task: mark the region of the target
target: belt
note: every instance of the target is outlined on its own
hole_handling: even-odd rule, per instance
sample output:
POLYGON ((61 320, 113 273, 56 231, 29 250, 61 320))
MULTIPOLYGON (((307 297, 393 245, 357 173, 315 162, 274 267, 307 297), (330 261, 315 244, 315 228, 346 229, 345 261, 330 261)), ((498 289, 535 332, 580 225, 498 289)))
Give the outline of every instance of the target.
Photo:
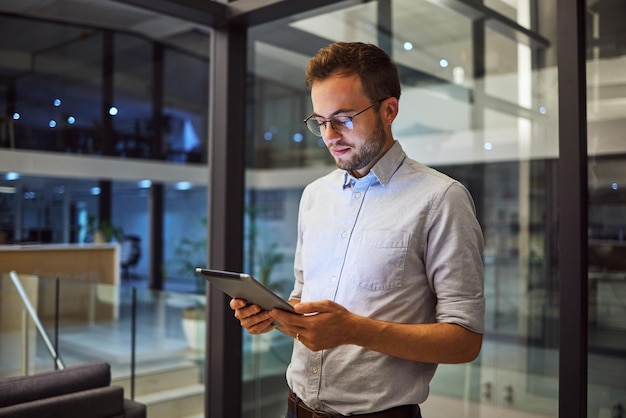
MULTIPOLYGON (((298 418, 350 418, 343 415, 332 414, 316 411, 309 407, 299 399, 296 396, 291 390, 289 390, 288 403, 288 410, 298 418)), ((414 418, 418 417, 419 405, 404 405, 382 411, 373 413, 350 415, 350 417, 371 418, 414 418)))

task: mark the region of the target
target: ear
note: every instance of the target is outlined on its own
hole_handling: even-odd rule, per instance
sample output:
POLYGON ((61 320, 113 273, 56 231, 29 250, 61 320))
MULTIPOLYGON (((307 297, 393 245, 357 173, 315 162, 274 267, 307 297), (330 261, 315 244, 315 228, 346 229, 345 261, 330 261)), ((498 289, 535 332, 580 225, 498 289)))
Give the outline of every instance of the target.
POLYGON ((386 124, 390 125, 396 117, 398 113, 399 109, 399 102, 398 98, 391 97, 382 102, 381 107, 381 112, 382 110, 381 116, 383 120, 386 124))

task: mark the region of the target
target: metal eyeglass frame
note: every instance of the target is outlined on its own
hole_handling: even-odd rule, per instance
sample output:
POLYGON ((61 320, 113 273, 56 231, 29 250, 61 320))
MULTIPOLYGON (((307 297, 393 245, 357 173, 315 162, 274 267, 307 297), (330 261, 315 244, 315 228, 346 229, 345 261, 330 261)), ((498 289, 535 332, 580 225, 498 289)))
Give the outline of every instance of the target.
POLYGON ((328 119, 319 121, 315 119, 318 115, 312 114, 303 121, 311 133, 318 137, 322 137, 321 128, 323 125, 325 130, 329 122, 334 131, 339 133, 348 131, 350 133, 353 129, 352 119, 386 100, 391 97, 387 97, 375 101, 365 108, 352 115, 348 116, 343 115, 339 116, 332 116, 328 119))

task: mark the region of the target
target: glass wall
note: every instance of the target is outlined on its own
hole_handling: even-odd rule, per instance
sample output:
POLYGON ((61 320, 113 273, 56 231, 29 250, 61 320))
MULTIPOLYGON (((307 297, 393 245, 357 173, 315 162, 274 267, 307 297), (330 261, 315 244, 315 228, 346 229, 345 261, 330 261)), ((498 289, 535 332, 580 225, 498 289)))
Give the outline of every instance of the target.
MULTIPOLYGON (((400 65, 403 92, 393 132, 411 157, 460 179, 473 194, 486 241, 485 257, 486 331, 481 357, 468 365, 439 367, 424 414, 474 417, 505 416, 515 412, 527 417, 557 416, 559 297, 557 237, 558 205, 558 142, 556 44, 556 0, 485 0, 481 2, 420 0, 383 0, 366 2, 348 1, 250 28, 246 142, 248 161, 246 203, 245 270, 265 279, 278 292, 286 296, 291 285, 298 200, 304 185, 335 168, 322 142, 306 130, 301 120, 312 111, 303 75, 307 60, 320 48, 335 40, 373 42, 386 49, 400 65)), ((196 289, 194 278, 180 273, 201 262, 205 252, 207 190, 192 172, 164 171, 165 164, 151 167, 144 159, 182 163, 206 163, 209 37, 206 28, 110 2, 110 12, 101 15, 101 5, 84 4, 80 10, 32 5, 24 11, 19 2, 3 2, 0 18, 0 175, 0 243, 90 241, 89 215, 100 212, 99 182, 111 181, 110 207, 114 222, 139 239, 140 259, 126 270, 129 278, 148 271, 152 185, 163 187, 163 271, 167 282, 196 289), (69 164, 59 157, 84 155, 109 156, 105 167, 92 160, 69 164), (19 161, 26 173, 7 172, 21 152, 33 152, 19 161), (139 166, 117 165, 121 159, 143 159, 139 166), (46 161, 36 155, 47 150, 46 161)), ((589 417, 623 416, 625 393, 623 373, 626 351, 624 304, 626 205, 624 163, 625 93, 624 6, 620 0, 594 0, 588 6, 589 268, 589 417)), ((244 334, 244 411, 246 416, 279 416, 284 410, 284 372, 293 342, 277 333, 269 341, 244 334)))
POLYGON ((207 201, 206 146, 208 135, 208 90, 210 33, 208 28, 112 2, 105 4, 70 4, 59 1, 53 6, 43 5, 0 4, 0 125, 0 244, 39 244, 92 243, 95 229, 111 226, 120 232, 122 278, 137 286, 147 286, 154 271, 163 274, 165 286, 187 291, 202 291, 185 262, 201 265, 206 264, 206 205, 207 201), (154 225, 161 225, 162 236, 154 236, 154 225), (163 248, 153 253, 151 242, 163 248), (151 253, 162 259, 152 261, 151 253))
POLYGON ((61 25, 55 23, 14 17, 2 17, 2 30, 5 50, 21 59, 6 60, 3 70, 8 94, 1 99, 6 105, 5 116, 13 119, 14 138, 9 145, 19 149, 79 153, 97 153, 100 147, 95 138, 93 128, 95 122, 101 120, 103 78, 100 70, 102 66, 102 33, 86 27, 61 25), (28 37, 24 36, 26 27, 30 28, 28 37))
MULTIPOLYGON (((35 176, 20 176, 16 173, 0 173, 0 244, 58 244, 63 243, 90 244, 97 240, 95 233, 103 225, 103 218, 100 213, 101 188, 98 178, 75 179, 59 177, 46 178, 35 176)), ((196 267, 206 265, 206 219, 207 186, 189 182, 163 183, 163 259, 161 263, 165 280, 164 289, 197 293, 204 293, 204 281, 198 281, 193 271, 196 267)), ((154 185, 148 180, 136 181, 111 181, 111 218, 112 226, 120 233, 114 238, 120 245, 120 258, 121 278, 124 284, 148 288, 151 265, 150 201, 154 198, 154 185)))
POLYGON ((626 413, 626 382, 621 371, 626 369, 626 240, 626 142, 624 136, 626 123, 626 34, 622 23, 626 10, 626 3, 618 1, 603 0, 591 3, 588 11, 587 38, 587 88, 588 142, 588 190, 589 194, 588 217, 589 274, 588 383, 588 417, 621 417, 626 413))
POLYGON ((0 32, 3 38, 0 89, 0 114, 2 121, 0 147, 28 150, 160 160, 182 163, 206 163, 209 33, 197 30, 190 31, 182 24, 182 30, 171 30, 164 36, 154 28, 144 36, 121 29, 116 31, 105 29, 111 22, 102 22, 99 27, 82 25, 78 16, 63 15, 63 19, 73 20, 73 24, 3 14, 0 32))
MULTIPOLYGON (((277 198, 281 211, 272 221, 260 220, 257 225, 266 226, 265 239, 276 243, 285 261, 294 258, 297 202, 305 184, 335 168, 320 140, 308 133, 301 120, 311 112, 310 96, 302 81, 307 60, 320 48, 334 41, 361 41, 374 43, 386 49, 399 65, 403 90, 398 118, 394 121, 393 132, 409 156, 448 174, 464 183, 473 195, 485 237, 486 333, 480 358, 467 365, 440 365, 431 386, 431 395, 423 406, 425 416, 457 416, 474 417, 503 416, 515 410, 525 417, 553 417, 558 415, 558 292, 556 238, 558 202, 556 196, 558 154, 556 53, 554 44, 555 2, 516 2, 492 1, 475 8, 449 2, 395 0, 388 2, 346 3, 252 28, 250 34, 254 126, 247 141, 256 156, 249 171, 247 187, 250 195, 270 193, 277 198)), ((244 374, 244 380, 267 381, 267 374, 283 374, 284 370, 260 368, 257 375, 244 374)), ((277 380, 275 394, 284 392, 284 381, 277 380)), ((243 351, 247 361, 253 361, 250 353, 243 351)), ((276 282, 288 281, 277 274, 276 282)))

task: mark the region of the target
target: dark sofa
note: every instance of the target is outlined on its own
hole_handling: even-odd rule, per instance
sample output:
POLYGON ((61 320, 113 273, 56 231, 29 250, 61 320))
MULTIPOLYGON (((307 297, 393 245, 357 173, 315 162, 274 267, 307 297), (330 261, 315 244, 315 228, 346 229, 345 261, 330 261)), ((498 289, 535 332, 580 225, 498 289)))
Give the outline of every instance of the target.
POLYGON ((94 362, 59 370, 48 371, 28 376, 11 377, 0 379, 0 418, 146 418, 146 409, 145 405, 124 398, 123 388, 119 386, 111 386, 111 378, 110 365, 104 362, 94 362))

